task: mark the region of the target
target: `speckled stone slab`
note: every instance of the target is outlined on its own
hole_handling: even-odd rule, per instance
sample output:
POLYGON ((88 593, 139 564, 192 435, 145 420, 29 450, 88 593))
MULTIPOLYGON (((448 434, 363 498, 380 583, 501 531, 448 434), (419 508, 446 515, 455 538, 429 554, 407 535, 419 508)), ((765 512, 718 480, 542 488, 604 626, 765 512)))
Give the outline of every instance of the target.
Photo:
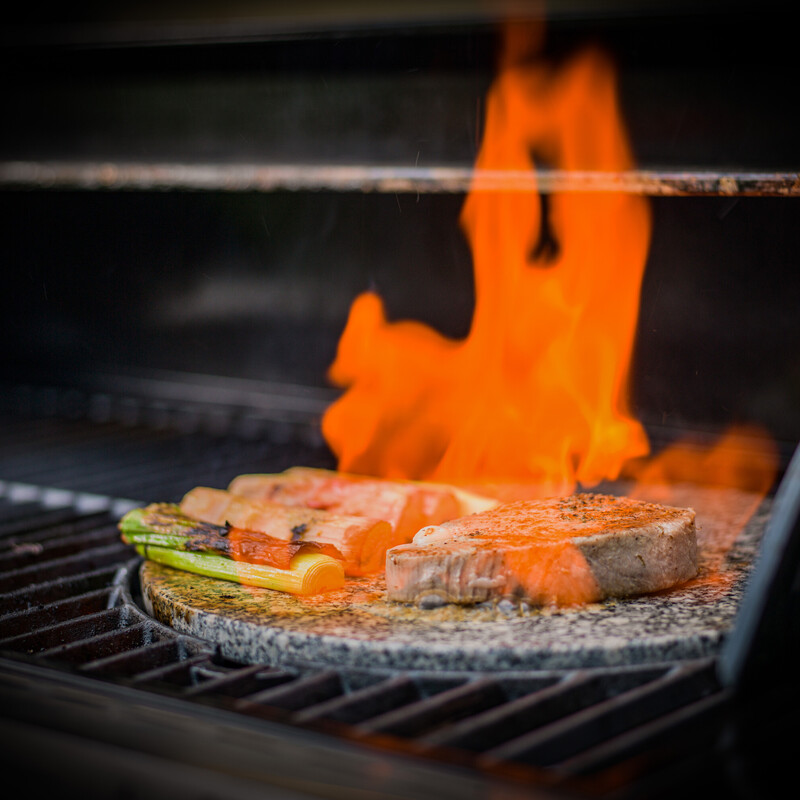
MULTIPOLYGON (((615 600, 567 610, 538 609, 504 603, 469 608, 450 606, 429 610, 385 601, 383 577, 349 581, 344 589, 316 597, 302 598, 184 573, 147 561, 140 572, 143 599, 149 614, 179 631, 217 643, 225 655, 238 661, 276 665, 319 664, 370 669, 483 671, 553 669, 649 663, 705 657, 715 654, 732 625, 769 513, 770 502, 739 491, 680 487, 670 496, 671 504, 696 508, 701 561, 699 578, 672 590, 635 599, 615 600)), ((656 492, 643 499, 666 501, 656 492)))

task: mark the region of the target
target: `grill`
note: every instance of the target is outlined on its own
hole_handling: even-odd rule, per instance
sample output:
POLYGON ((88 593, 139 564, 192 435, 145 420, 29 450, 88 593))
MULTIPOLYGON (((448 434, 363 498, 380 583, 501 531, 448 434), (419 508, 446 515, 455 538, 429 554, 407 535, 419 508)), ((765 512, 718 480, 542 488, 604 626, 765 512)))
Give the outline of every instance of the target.
MULTIPOLYGON (((505 796, 652 797, 671 795, 689 782, 693 789, 738 791, 744 779, 763 792, 782 775, 797 696, 781 665, 793 659, 798 640, 786 639, 783 620, 792 619, 794 574, 783 575, 797 545, 798 463, 790 466, 768 536, 786 558, 763 564, 741 609, 736 630, 718 658, 604 668, 487 673, 335 668, 322 664, 242 664, 226 658, 214 644, 179 634, 144 613, 137 581, 139 558, 119 540, 115 521, 138 500, 63 488, 63 484, 153 489, 152 463, 160 463, 161 494, 177 497, 194 479, 198 452, 225 475, 261 458, 322 460, 323 448, 300 427, 281 427, 277 443, 262 433, 253 443, 224 431, 209 433, 118 422, 111 402, 107 420, 6 416, 2 445, 9 468, 26 478, 25 467, 48 456, 51 487, 8 481, 1 484, 0 650, 7 767, 42 788, 93 796, 160 796, 175 793, 249 797, 266 790, 290 797, 339 797, 358 792, 395 797, 505 796), (113 446, 122 453, 117 471, 105 471, 86 443, 102 452, 113 446), (176 456, 173 463, 157 456, 165 451, 176 456)), ((46 390, 57 406, 74 395, 46 390)), ((199 428, 204 427, 197 409, 190 409, 199 428)))
POLYGON ((427 671, 303 662, 240 663, 212 642, 184 635, 147 615, 139 584, 139 558, 119 538, 116 521, 131 506, 179 498, 195 485, 224 486, 237 474, 336 464, 320 433, 320 416, 337 394, 323 380, 353 296, 368 286, 379 286, 392 316, 418 318, 455 337, 465 335, 474 299, 469 257, 456 225, 481 128, 481 104, 494 67, 497 19, 468 3, 405 13, 342 7, 326 13, 298 4, 294 15, 238 8, 209 17, 112 18, 43 24, 20 13, 1 35, 9 117, 0 136, 0 241, 11 284, 4 296, 0 393, 0 761, 30 792, 86 797, 355 798, 658 798, 683 794, 770 797, 793 770, 793 727, 800 704, 794 678, 800 640, 797 578, 800 493, 797 356, 797 171, 789 26, 776 8, 689 9, 564 3, 549 14, 550 56, 597 37, 618 56, 627 115, 641 168, 614 175, 578 175, 543 169, 537 177, 540 193, 614 190, 651 196, 656 223, 644 284, 634 366, 634 402, 656 452, 689 431, 702 444, 733 419, 767 425, 778 443, 781 479, 759 510, 767 531, 731 633, 712 657, 551 670, 427 671))

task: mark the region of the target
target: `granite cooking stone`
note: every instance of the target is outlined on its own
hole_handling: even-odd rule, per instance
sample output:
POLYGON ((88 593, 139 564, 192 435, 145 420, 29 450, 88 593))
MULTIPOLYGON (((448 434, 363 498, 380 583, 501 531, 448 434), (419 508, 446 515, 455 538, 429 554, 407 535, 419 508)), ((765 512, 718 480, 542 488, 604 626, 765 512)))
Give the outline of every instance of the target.
POLYGON ((348 581, 344 589, 308 599, 193 575, 150 562, 142 562, 140 581, 145 609, 155 618, 179 631, 217 643, 225 656, 243 662, 276 665, 323 665, 380 670, 487 671, 578 668, 654 663, 714 656, 731 627, 769 515, 770 503, 740 491, 673 487, 672 504, 696 508, 701 571, 697 578, 670 591, 629 599, 617 599, 573 609, 540 609, 504 602, 478 607, 445 606, 431 609, 386 602, 382 576, 348 581))

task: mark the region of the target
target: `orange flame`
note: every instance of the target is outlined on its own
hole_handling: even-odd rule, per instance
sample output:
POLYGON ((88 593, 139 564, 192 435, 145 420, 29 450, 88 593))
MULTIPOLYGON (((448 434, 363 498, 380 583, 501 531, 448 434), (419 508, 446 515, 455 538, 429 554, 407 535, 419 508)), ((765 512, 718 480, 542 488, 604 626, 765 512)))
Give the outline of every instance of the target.
POLYGON ((558 69, 540 64, 519 65, 512 56, 525 50, 518 26, 509 28, 505 64, 488 95, 484 137, 476 164, 476 178, 462 210, 461 223, 473 251, 476 303, 470 331, 464 340, 447 339, 426 325, 414 321, 388 322, 379 296, 368 292, 355 299, 329 375, 334 383, 348 390, 325 413, 322 430, 343 471, 387 477, 452 481, 536 481, 544 494, 569 492, 577 480, 587 485, 616 477, 625 461, 648 453, 645 431, 630 413, 627 392, 641 281, 649 245, 651 222, 647 199, 619 193, 567 193, 550 196, 548 215, 538 192, 481 189, 480 171, 534 171, 533 153, 540 154, 552 167, 564 170, 620 171, 634 165, 617 104, 614 69, 606 58, 593 50, 578 55, 558 69))
POLYGON ((661 492, 666 500, 674 491, 673 486, 681 484, 738 489, 759 497, 765 496, 771 488, 777 473, 778 453, 775 442, 766 430, 757 425, 733 425, 713 444, 709 446, 688 436, 670 446, 656 457, 641 462, 633 461, 626 465, 625 472, 637 481, 633 496, 661 492))
POLYGON ((700 558, 700 573, 692 585, 704 585, 724 593, 736 576, 736 571, 726 567, 727 556, 744 528, 773 486, 778 473, 779 455, 775 441, 760 425, 732 425, 717 441, 710 445, 688 436, 668 447, 654 458, 629 462, 624 469, 624 476, 636 482, 629 494, 635 498, 664 504, 694 508, 697 513, 698 526, 697 533, 700 558))

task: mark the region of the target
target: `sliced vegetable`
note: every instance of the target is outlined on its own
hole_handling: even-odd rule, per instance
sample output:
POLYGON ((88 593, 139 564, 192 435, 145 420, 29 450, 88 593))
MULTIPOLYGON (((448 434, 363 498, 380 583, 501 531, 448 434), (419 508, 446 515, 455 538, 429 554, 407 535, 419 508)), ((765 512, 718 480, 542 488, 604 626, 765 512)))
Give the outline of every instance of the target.
POLYGON ((185 552, 214 554, 228 557, 240 562, 270 566, 283 570, 289 570, 292 557, 302 552, 320 553, 343 561, 341 553, 332 545, 310 541, 288 541, 272 537, 264 533, 225 525, 218 525, 193 519, 183 514, 177 505, 158 503, 144 508, 133 509, 124 516, 119 525, 123 540, 130 544, 139 544, 168 548, 185 552))
POLYGON ((266 565, 251 564, 216 555, 183 551, 165 547, 137 544, 136 549, 144 558, 181 570, 218 579, 300 595, 312 595, 341 588, 344 584, 344 570, 340 561, 322 553, 302 552, 292 557, 289 570, 280 569, 266 565))
POLYGON ((259 531, 278 539, 300 543, 312 541, 333 546, 343 555, 346 575, 361 575, 382 571, 385 566, 386 551, 391 546, 392 530, 390 523, 382 519, 336 514, 324 510, 292 506, 274 502, 257 502, 223 490, 197 486, 183 497, 180 508, 184 515, 218 525, 225 523, 252 531, 259 531))

